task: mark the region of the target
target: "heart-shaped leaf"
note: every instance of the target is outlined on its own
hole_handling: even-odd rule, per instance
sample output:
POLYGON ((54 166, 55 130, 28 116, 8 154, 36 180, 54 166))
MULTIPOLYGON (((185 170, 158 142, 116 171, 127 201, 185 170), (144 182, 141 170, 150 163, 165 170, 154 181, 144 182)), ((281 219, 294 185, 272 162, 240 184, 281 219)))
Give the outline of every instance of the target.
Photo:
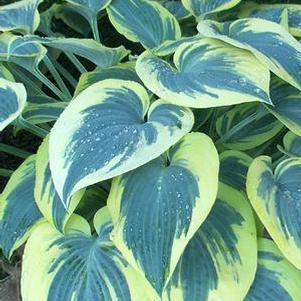
POLYGON ((145 89, 139 84, 134 82, 112 79, 108 79, 92 85, 76 97, 63 112, 50 133, 50 166, 55 186, 59 195, 64 203, 68 204, 70 196, 80 189, 97 182, 117 176, 146 163, 159 156, 191 130, 194 118, 190 110, 170 104, 162 100, 155 101, 149 108, 149 97, 145 89))
POLYGON ((42 0, 22 0, 6 5, 0 7, 0 31, 4 31, 15 30, 25 34, 32 33, 36 30, 39 25, 40 20, 39 13, 37 9, 42 0))
POLYGON ((22 281, 21 292, 23 301, 55 301, 59 300, 88 301, 112 300, 125 301, 150 301, 144 288, 143 283, 133 269, 128 264, 110 241, 109 236, 112 226, 107 209, 103 208, 97 214, 94 221, 94 225, 97 233, 92 236, 88 222, 80 216, 73 215, 66 227, 66 234, 63 235, 46 222, 38 226, 32 234, 26 245, 22 265, 22 281))
POLYGON ((261 63, 269 67, 271 71, 281 78, 297 88, 301 91, 301 44, 280 25, 270 21, 255 18, 239 19, 231 23, 219 23, 214 21, 208 20, 203 21, 198 24, 198 31, 204 36, 219 39, 235 46, 251 51, 261 63))
POLYGON ((20 83, 16 83, 12 82, 0 77, 0 132, 21 114, 26 104, 27 94, 24 85, 20 83))
POLYGON ((244 299, 255 276, 257 259, 257 253, 256 230, 254 220, 251 209, 244 194, 237 191, 221 183, 219 189, 217 199, 209 215, 187 246, 165 291, 162 300, 175 301, 200 301, 223 300, 240 301, 244 299))
POLYGON ((181 31, 177 19, 165 8, 156 1, 140 0, 114 0, 107 8, 108 15, 116 30, 122 34, 131 41, 135 42, 139 42, 146 48, 153 48, 161 45, 164 41, 171 40, 178 40, 181 36, 181 31))
POLYGON ((269 70, 264 66, 251 54, 247 51, 239 49, 220 41, 212 39, 202 39, 196 42, 186 43, 179 46, 176 51, 173 58, 174 66, 162 59, 157 57, 150 51, 144 52, 138 59, 136 66, 137 73, 142 80, 145 86, 158 96, 172 103, 197 108, 215 107, 253 101, 258 101, 270 103, 269 92, 269 70))
POLYGON ((247 192, 252 205, 265 227, 286 258, 294 265, 301 270, 301 186, 300 182, 301 172, 301 158, 295 158, 285 159, 274 169, 272 165, 271 158, 266 156, 262 156, 255 159, 251 165, 248 173, 247 182, 247 192))
POLYGON ((8 258, 10 258, 13 252, 25 242, 29 236, 33 228, 42 217, 42 216, 35 202, 34 196, 35 174, 35 156, 31 156, 24 161, 24 162, 13 174, 4 190, 0 196, 0 246, 4 254, 8 258))
POLYGON ((167 152, 166 158, 162 156, 135 170, 114 179, 108 201, 108 205, 113 219, 114 229, 112 236, 115 244, 132 266, 136 267, 151 284, 160 296, 166 283, 172 273, 187 244, 207 216, 216 198, 218 182, 218 170, 219 164, 217 152, 211 139, 206 135, 199 133, 189 133, 167 152))
POLYGON ((301 281, 301 271, 297 270, 292 264, 285 259, 275 244, 270 240, 261 238, 258 242, 258 265, 255 279, 246 298, 243 300, 248 301, 265 301, 269 300, 274 301, 278 300, 285 301, 293 301, 301 299, 301 288, 299 284, 301 281))

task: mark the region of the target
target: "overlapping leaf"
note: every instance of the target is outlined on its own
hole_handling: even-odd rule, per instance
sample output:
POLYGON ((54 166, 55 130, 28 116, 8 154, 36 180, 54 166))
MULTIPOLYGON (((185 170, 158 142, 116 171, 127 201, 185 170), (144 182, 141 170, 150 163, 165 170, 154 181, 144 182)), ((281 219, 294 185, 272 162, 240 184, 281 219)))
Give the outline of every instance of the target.
POLYGON ((284 152, 290 156, 301 157, 301 137, 297 135, 292 132, 289 132, 284 136, 283 141, 284 152))
POLYGON ((187 135, 166 154, 166 158, 162 156, 135 170, 114 179, 108 201, 108 205, 111 213, 114 225, 113 240, 115 244, 130 263, 139 270, 155 289, 160 296, 167 281, 170 277, 179 259, 187 244, 207 216, 216 198, 218 179, 218 156, 213 143, 208 136, 198 133, 192 133, 187 135))
POLYGON ((287 127, 296 134, 301 135, 301 119, 300 115, 301 111, 301 93, 299 90, 285 82, 277 78, 273 78, 271 82, 271 98, 274 106, 267 106, 271 113, 272 113, 287 127))
POLYGON ((108 212, 105 207, 96 216, 94 223, 97 233, 92 236, 89 224, 85 219, 76 215, 72 216, 66 228, 66 232, 64 236, 48 224, 46 222, 37 227, 26 244, 24 255, 22 271, 22 301, 48 301, 67 300, 80 301, 84 300, 95 301, 108 300, 133 301, 150 300, 144 286, 139 277, 123 258, 111 242, 109 236, 112 226, 108 212))
POLYGON ((245 104, 243 105, 236 106, 226 112, 217 119, 216 126, 217 133, 220 137, 219 142, 223 144, 223 146, 229 149, 246 150, 254 148, 272 139, 284 126, 271 114, 263 106, 255 104, 245 104))
POLYGON ((301 6, 293 4, 277 4, 269 5, 271 4, 266 4, 246 3, 246 5, 242 6, 238 15, 239 18, 252 17, 260 18, 272 21, 281 24, 287 28, 293 36, 301 37, 301 6))
POLYGON ((238 4, 241 0, 182 0, 183 4, 186 8, 187 10, 191 12, 194 16, 199 17, 205 16, 209 14, 229 9, 233 7, 238 4))
POLYGON ((128 39, 134 42, 139 42, 146 48, 153 48, 160 45, 167 40, 175 40, 181 37, 181 30, 176 18, 165 8, 156 1, 140 0, 113 0, 107 8, 107 10, 110 20, 118 32, 124 35, 128 39))
POLYGON ((149 97, 146 91, 140 84, 133 82, 113 79, 109 79, 97 83, 89 87, 75 98, 61 115, 52 130, 50 137, 50 166, 56 190, 64 203, 68 204, 70 196, 80 189, 92 184, 121 174, 140 166, 157 157, 190 131, 193 125, 193 115, 190 110, 170 104, 162 100, 155 101, 149 108, 149 97))
POLYGON ((42 0, 22 0, 20 1, 10 3, 12 4, 5 5, 0 7, 0 31, 4 31, 15 30, 27 34, 33 33, 39 25, 40 20, 39 13, 37 9, 42 0))
POLYGON ((70 203, 68 207, 64 206, 62 202, 55 189, 49 166, 49 137, 46 137, 43 142, 38 151, 36 159, 36 180, 34 193, 36 202, 39 208, 43 215, 48 221, 51 224, 60 231, 63 232, 65 226, 68 220, 83 196, 84 190, 79 191, 71 198, 70 203))
POLYGON ((33 228, 42 218, 42 216, 35 202, 34 197, 35 173, 35 156, 32 156, 27 159, 24 162, 13 174, 4 190, 0 196, 0 247, 7 258, 10 258, 13 252, 25 242, 29 236, 33 228))
POLYGON ((74 95, 77 96, 81 92, 93 84, 99 81, 107 79, 118 79, 134 81, 140 83, 141 82, 138 76, 135 71, 135 64, 131 62, 126 63, 122 63, 108 68, 97 68, 91 72, 83 73, 80 78, 75 91, 74 95))
POLYGON ((24 85, 20 83, 16 83, 12 82, 0 77, 0 132, 21 114, 26 104, 27 94, 24 85))
POLYGON ((249 198, 255 210, 265 227, 284 255, 292 264, 301 270, 301 238, 300 234, 301 230, 301 188, 300 184, 301 168, 301 159, 295 157, 284 160, 273 169, 271 158, 266 156, 262 156, 255 159, 249 170, 247 180, 247 190, 249 198))
POLYGON ((138 59, 136 66, 137 73, 142 80, 145 86, 158 96, 172 103, 197 108, 215 107, 253 101, 270 102, 269 93, 269 70, 264 66, 251 54, 247 51, 239 49, 220 41, 212 39, 202 39, 196 42, 186 43, 179 46, 174 54, 173 65, 158 57, 149 51, 144 52, 138 59))
POLYGON ((301 65, 301 44, 296 40, 280 25, 273 22, 255 18, 239 19, 231 23, 219 23, 214 21, 208 20, 200 22, 198 26, 198 31, 204 36, 219 39, 233 45, 250 51, 265 65, 269 67, 271 71, 281 78, 297 88, 301 91, 301 75, 300 71, 301 65))
POLYGON ((285 301, 293 301, 301 299, 301 289, 299 284, 301 280, 301 272, 285 259, 277 247, 271 240, 265 239, 259 239, 258 246, 258 265, 255 279, 246 298, 243 300, 248 301, 265 301, 269 300, 274 301, 278 300, 285 301))
POLYGON ((221 183, 216 201, 208 217, 188 244, 164 293, 163 300, 174 301, 174 300, 181 301, 226 300, 239 301, 244 299, 254 278, 256 270, 256 254, 257 250, 255 225, 251 209, 243 193, 239 192, 228 186, 221 183))

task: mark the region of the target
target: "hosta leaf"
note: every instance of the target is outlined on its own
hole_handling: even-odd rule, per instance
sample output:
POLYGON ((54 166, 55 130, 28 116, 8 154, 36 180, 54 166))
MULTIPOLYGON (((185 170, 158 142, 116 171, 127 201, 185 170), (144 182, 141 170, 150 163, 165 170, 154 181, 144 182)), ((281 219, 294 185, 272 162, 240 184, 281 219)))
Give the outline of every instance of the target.
POLYGON ((251 3, 247 3, 241 7, 239 12, 238 15, 239 18, 258 18, 263 19, 274 22, 280 24, 286 28, 287 30, 289 27, 289 15, 288 10, 286 5, 268 5, 262 4, 258 5, 257 3, 249 2, 251 3))
POLYGON ((220 23, 210 20, 202 21, 198 26, 198 31, 205 36, 219 39, 241 48, 249 50, 265 65, 269 67, 271 71, 281 78, 297 88, 301 90, 301 44, 296 40, 280 25, 270 21, 254 18, 236 20, 231 23, 220 23))
POLYGON ((47 136, 44 140, 39 149, 37 154, 36 161, 36 181, 34 193, 36 202, 40 210, 45 218, 56 228, 60 231, 63 232, 65 225, 81 199, 85 190, 81 190, 74 194, 72 198, 68 207, 64 207, 64 206, 55 189, 49 165, 49 137, 47 136))
POLYGON ((6 5, 0 7, 0 31, 4 31, 15 30, 24 33, 32 33, 36 30, 39 25, 40 19, 39 14, 37 9, 42 0, 24 0, 16 2, 6 5))
POLYGON ((62 50, 62 51, 72 53, 85 58, 89 60, 99 67, 106 68, 115 65, 120 61, 130 52, 122 46, 116 48, 112 48, 104 46, 97 42, 91 39, 64 38, 49 38, 47 39, 41 39, 41 43, 47 46, 62 50))
POLYGON ((34 198, 35 172, 35 156, 31 156, 14 172, 0 197, 0 246, 4 254, 8 258, 10 258, 13 252, 25 242, 29 236, 32 229, 42 217, 42 216, 36 205, 34 198))
POLYGON ((259 3, 261 4, 250 3, 242 7, 239 14, 239 18, 252 17, 261 18, 273 21, 274 22, 280 23, 287 26, 292 35, 299 37, 301 36, 301 6, 292 4, 272 4, 274 5, 265 4, 259 3))
POLYGON ((170 40, 178 40, 181 36, 181 30, 176 18, 165 8, 155 1, 141 0, 113 0, 107 9, 110 20, 118 32, 122 34, 131 41, 135 42, 139 42, 146 48, 153 48, 160 45, 165 41, 170 40))
POLYGON ((57 102, 53 103, 31 103, 26 106, 22 113, 22 117, 29 122, 33 124, 38 124, 45 123, 57 120, 60 115, 66 107, 69 104, 65 102, 57 102))
POLYGON ((297 157, 301 157, 301 137, 297 135, 292 132, 288 132, 284 137, 283 139, 283 143, 284 149, 289 155, 297 157))
POLYGON ((185 106, 200 108, 222 106, 245 102, 255 101, 270 102, 269 95, 269 72, 253 55, 246 51, 239 49, 220 41, 212 39, 202 39, 202 40, 190 43, 185 43, 178 47, 174 55, 174 67, 164 60, 159 58, 149 51, 144 52, 137 61, 136 70, 139 76, 142 80, 147 88, 160 97, 173 103, 185 106))
POLYGON ((233 150, 228 150, 221 153, 220 158, 220 171, 219 178, 222 183, 229 186, 238 191, 246 192, 246 180, 248 169, 253 159, 248 155, 242 152, 233 150))
POLYGON ((115 244, 129 262, 140 271, 149 281, 160 296, 166 282, 171 275, 186 245, 197 230, 208 214, 215 200, 217 191, 219 162, 217 152, 212 141, 208 136, 198 133, 189 133, 167 153, 167 158, 160 157, 137 169, 114 179, 108 201, 108 205, 113 219, 114 229, 112 236, 115 244))
POLYGON ((220 138, 220 143, 222 143, 224 147, 231 149, 242 150, 246 150, 254 148, 272 139, 284 126, 267 110, 263 106, 256 104, 245 104, 237 106, 226 112, 217 119, 216 126, 216 130, 220 138))
POLYGON ((256 212, 267 230, 286 258, 299 269, 301 269, 301 188, 300 182, 301 172, 301 158, 292 158, 284 160, 273 169, 270 157, 262 156, 255 159, 249 169, 247 180, 247 190, 249 198, 256 212))
POLYGON ((278 300, 285 301, 293 301, 301 299, 301 290, 300 286, 301 278, 301 272, 298 270, 284 258, 280 251, 272 241, 267 239, 259 239, 258 246, 258 265, 255 279, 247 296, 244 301, 274 301, 278 300))
POLYGON ((132 62, 128 62, 107 68, 98 68, 93 71, 89 72, 83 73, 80 78, 74 94, 76 96, 84 90, 93 84, 99 81, 107 79, 118 79, 134 81, 140 83, 141 82, 135 70, 135 66, 132 62))
POLYGON ((237 191, 222 184, 220 184, 219 192, 215 203, 209 215, 187 246, 164 293, 163 300, 174 301, 207 301, 224 300, 239 301, 243 300, 255 276, 257 255, 256 230, 254 220, 251 209, 244 194, 237 191))
POLYGON ((270 90, 273 106, 267 106, 268 109, 287 127, 292 131, 301 136, 301 93, 298 89, 277 78, 273 78, 271 82, 271 90, 270 90))
POLYGON ((185 19, 186 18, 190 16, 190 13, 186 9, 181 1, 167 0, 161 0, 160 3, 162 5, 179 20, 185 19))
POLYGON ((241 0, 182 0, 182 2, 186 8, 188 10, 195 16, 197 17, 204 16, 208 14, 217 12, 229 9, 233 7, 238 4, 241 0))
POLYGON ((19 83, 15 83, 7 80, 3 78, 0 78, 0 132, 8 125, 20 115, 22 111, 26 104, 26 100, 27 96, 25 88, 23 84, 19 83))
POLYGON ((77 96, 63 112, 53 128, 50 137, 50 166, 55 186, 59 195, 66 205, 71 195, 79 189, 100 181, 114 177, 133 169, 157 157, 190 131, 193 125, 193 115, 190 110, 170 104, 162 100, 158 100, 149 107, 149 97, 145 89, 139 84, 134 82, 112 79, 108 79, 94 84, 77 96), (145 120, 147 112, 147 122, 145 120))
POLYGON ((91 235, 90 227, 86 220, 76 215, 72 216, 66 228, 66 234, 63 235, 46 222, 37 227, 26 244, 23 261, 22 276, 22 301, 55 301, 60 300, 71 301, 98 301, 107 300, 134 301, 149 300, 138 276, 123 258, 110 241, 109 236, 112 226, 108 212, 105 207, 96 215, 95 222, 96 234, 91 235))
POLYGON ((42 45, 37 42, 32 38, 34 36, 15 36, 8 32, 0 35, 0 60, 5 61, 12 62, 26 69, 31 72, 36 69, 47 53, 47 49, 42 45))

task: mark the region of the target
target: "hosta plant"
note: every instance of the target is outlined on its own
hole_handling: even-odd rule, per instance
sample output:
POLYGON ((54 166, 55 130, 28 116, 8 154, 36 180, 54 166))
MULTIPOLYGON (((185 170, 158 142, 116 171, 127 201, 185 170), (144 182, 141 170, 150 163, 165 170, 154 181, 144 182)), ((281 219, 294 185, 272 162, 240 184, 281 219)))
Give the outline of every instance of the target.
POLYGON ((22 0, 0 6, 0 171, 2 190, 0 197, 0 231, 1 265, 0 300, 7 300, 7 292, 1 287, 10 280, 9 271, 21 269, 20 300, 27 301, 301 301, 301 43, 301 4, 296 1, 200 0, 64 0, 60 1, 22 0))

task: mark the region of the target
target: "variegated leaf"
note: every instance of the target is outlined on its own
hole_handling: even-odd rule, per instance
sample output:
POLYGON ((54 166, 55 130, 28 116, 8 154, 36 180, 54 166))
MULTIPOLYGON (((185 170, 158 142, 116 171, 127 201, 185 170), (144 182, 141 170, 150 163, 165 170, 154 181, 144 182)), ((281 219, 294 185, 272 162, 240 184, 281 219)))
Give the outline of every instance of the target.
POLYGON ((7 258, 10 258, 13 252, 25 242, 29 236, 33 228, 42 218, 42 216, 35 202, 34 196, 35 174, 35 156, 31 156, 24 161, 24 162, 13 174, 10 179, 4 190, 0 196, 0 247, 7 258))
POLYGON ((126 63, 122 63, 115 66, 110 67, 106 68, 97 68, 91 72, 83 73, 80 78, 76 88, 74 95, 76 96, 84 90, 93 84, 99 81, 107 79, 119 79, 133 81, 141 83, 139 78, 135 71, 135 64, 131 62, 126 63))
POLYGON ((80 189, 97 182, 117 176, 146 163, 157 157, 190 131, 193 125, 193 115, 190 110, 170 104, 162 100, 157 100, 149 108, 149 97, 146 91, 140 84, 130 81, 107 79, 99 82, 89 87, 75 98, 63 112, 50 133, 50 166, 55 186, 59 195, 63 201, 67 205, 71 196, 80 189))
POLYGON ((216 198, 218 182, 218 169, 219 165, 217 152, 211 139, 206 135, 199 133, 189 133, 167 152, 166 156, 162 156, 135 170, 114 179, 108 201, 108 205, 113 219, 114 228, 112 235, 114 243, 132 266, 137 268, 151 284, 159 295, 161 295, 165 285, 172 274, 179 259, 189 241, 207 216, 216 198))
POLYGON ((65 207, 62 202, 55 189, 49 165, 49 135, 44 140, 39 149, 37 154, 36 161, 36 181, 34 193, 37 205, 45 218, 57 229, 62 232, 64 231, 64 228, 68 220, 83 196, 84 190, 79 191, 73 195, 68 206, 69 207, 65 207))
POLYGON ((283 127, 282 123, 277 120, 265 107, 257 104, 242 104, 234 107, 223 114, 217 119, 216 126, 216 131, 220 137, 219 142, 225 147, 229 149, 246 150, 254 148, 270 140, 280 132, 283 127))
POLYGON ((167 40, 178 40, 181 36, 181 31, 177 19, 165 8, 156 1, 140 0, 113 0, 107 8, 107 10, 110 20, 118 32, 124 35, 128 39, 134 42, 139 42, 146 48, 153 48, 160 45, 167 40))
POLYGON ((187 246, 165 291, 162 299, 170 301, 212 301, 223 300, 240 301, 244 299, 254 278, 256 270, 257 256, 256 230, 254 220, 251 209, 244 194, 220 183, 219 192, 215 203, 209 215, 187 246))
POLYGON ((281 24, 289 30, 291 34, 297 37, 301 37, 301 7, 299 3, 299 5, 293 4, 272 4, 274 5, 266 4, 246 3, 246 5, 242 6, 238 15, 239 18, 253 17, 260 18, 272 21, 281 24))
POLYGON ((301 289, 300 285, 301 279, 301 271, 297 270, 293 265, 284 258, 282 254, 273 241, 261 238, 258 243, 258 264, 255 279, 246 298, 243 300, 248 301, 296 301, 301 299, 301 289))
POLYGON ((276 77, 272 79, 270 92, 273 106, 267 106, 268 110, 276 116, 279 120, 281 122, 288 128, 296 134, 301 135, 301 91, 292 86, 276 77))
POLYGON ((180 45, 175 52, 173 59, 174 66, 162 59, 156 56, 150 51, 145 51, 138 59, 136 66, 137 73, 142 80, 145 86, 158 96, 175 104, 197 108, 201 108, 223 106, 245 102, 258 101, 269 103, 269 70, 264 66, 251 54, 247 51, 239 49, 220 41, 212 39, 201 39, 201 40, 180 45))
POLYGON ((301 158, 293 158, 285 159, 273 169, 271 157, 261 156, 254 160, 249 170, 247 180, 247 192, 252 205, 265 227, 286 258, 294 265, 301 270, 301 186, 300 182, 301 172, 301 158))
POLYGON ((203 17, 209 14, 229 9, 237 5, 241 0, 182 0, 183 5, 185 6, 187 10, 191 12, 194 16, 199 17, 203 17))
POLYGON ((21 291, 23 301, 56 301, 60 300, 69 301, 98 301, 107 300, 130 301, 152 301, 148 297, 142 281, 117 250, 109 239, 112 226, 108 212, 105 207, 97 213, 94 222, 96 233, 91 236, 91 230, 87 221, 81 217, 76 215, 72 216, 66 227, 66 234, 63 235, 46 222, 38 226, 32 234, 26 245, 23 258, 21 291))
POLYGON ((0 132, 21 114, 26 104, 27 94, 24 86, 22 83, 18 83, 12 82, 0 77, 0 132))
POLYGON ((268 66, 273 73, 297 88, 301 91, 301 44, 280 25, 270 21, 256 18, 247 18, 235 21, 231 23, 220 23, 209 20, 203 21, 198 24, 198 31, 204 36, 219 39, 240 48, 246 49, 252 52, 262 64, 268 66))
POLYGON ((6 31, 15 30, 21 32, 25 34, 31 34, 36 30, 39 25, 40 20, 39 13, 37 9, 42 0, 22 0, 20 1, 10 3, 12 4, 5 5, 0 7, 0 31, 6 31))
POLYGON ((285 136, 283 138, 283 145, 285 153, 293 157, 301 157, 301 137, 297 135, 292 132, 287 132, 285 136))

